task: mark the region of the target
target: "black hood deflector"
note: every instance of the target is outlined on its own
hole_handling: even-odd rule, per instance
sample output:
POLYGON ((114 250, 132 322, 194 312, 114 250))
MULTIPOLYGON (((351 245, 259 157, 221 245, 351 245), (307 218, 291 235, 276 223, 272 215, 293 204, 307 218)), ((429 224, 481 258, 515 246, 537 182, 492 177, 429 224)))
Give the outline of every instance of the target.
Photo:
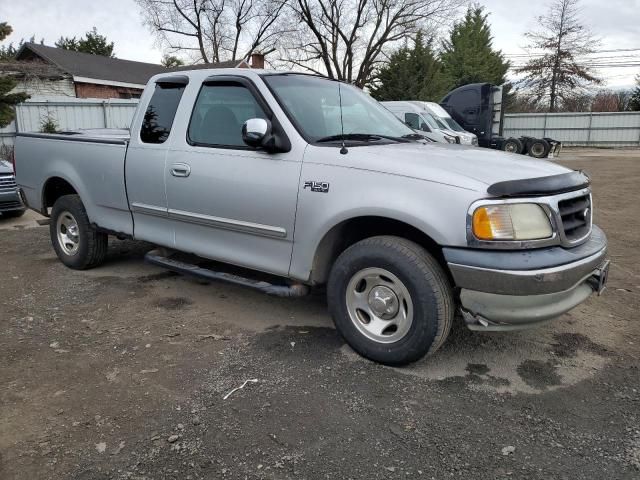
POLYGON ((538 196, 559 194, 584 188, 590 186, 590 180, 588 176, 580 170, 567 173, 543 177, 499 182, 489 186, 487 191, 491 196, 504 197, 538 196))

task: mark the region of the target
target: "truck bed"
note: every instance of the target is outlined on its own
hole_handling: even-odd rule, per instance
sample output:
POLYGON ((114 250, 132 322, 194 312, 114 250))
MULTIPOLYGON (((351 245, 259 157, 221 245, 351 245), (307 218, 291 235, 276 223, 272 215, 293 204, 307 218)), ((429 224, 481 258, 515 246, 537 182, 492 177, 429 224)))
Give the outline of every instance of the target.
POLYGON ((133 223, 127 199, 125 180, 125 160, 129 134, 128 130, 101 129, 52 134, 32 133, 18 133, 16 140, 17 178, 18 186, 22 188, 29 207, 46 215, 50 206, 46 200, 47 187, 55 182, 66 182, 82 197, 91 222, 104 229, 129 235, 133 233, 133 223), (48 178, 47 185, 43 185, 48 178))

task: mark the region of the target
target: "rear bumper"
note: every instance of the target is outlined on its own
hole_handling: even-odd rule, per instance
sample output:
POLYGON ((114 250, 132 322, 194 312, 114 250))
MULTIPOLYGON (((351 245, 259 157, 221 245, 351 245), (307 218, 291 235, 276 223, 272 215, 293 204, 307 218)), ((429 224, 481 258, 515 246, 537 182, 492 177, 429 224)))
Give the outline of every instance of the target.
POLYGON ((606 279, 608 263, 606 259, 607 241, 603 232, 595 226, 588 243, 571 249, 559 247, 525 251, 484 251, 478 250, 444 249, 445 256, 456 285, 460 290, 461 310, 469 328, 479 330, 508 330, 524 328, 559 316, 583 302, 595 291, 600 292, 606 279))
POLYGON ((25 210, 26 208, 20 198, 18 191, 17 190, 5 191, 0 191, 0 212, 5 212, 25 210))

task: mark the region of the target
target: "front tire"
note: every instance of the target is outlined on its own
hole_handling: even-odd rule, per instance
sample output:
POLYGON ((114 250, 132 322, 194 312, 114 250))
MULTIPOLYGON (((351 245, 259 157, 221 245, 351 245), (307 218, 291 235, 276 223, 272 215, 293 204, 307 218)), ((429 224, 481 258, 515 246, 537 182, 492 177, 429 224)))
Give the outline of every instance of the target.
POLYGON ((328 305, 338 331, 352 348, 365 357, 384 364, 398 366, 413 362, 436 351, 446 340, 453 320, 454 306, 452 290, 447 277, 436 259, 420 246, 406 239, 390 236, 370 237, 353 245, 339 256, 332 267, 327 288, 328 305))
POLYGON ((50 226, 50 235, 53 247, 61 262, 70 268, 80 270, 92 268, 102 263, 107 253, 108 239, 107 234, 95 230, 91 225, 84 206, 78 195, 65 195, 57 199, 52 208, 50 226))

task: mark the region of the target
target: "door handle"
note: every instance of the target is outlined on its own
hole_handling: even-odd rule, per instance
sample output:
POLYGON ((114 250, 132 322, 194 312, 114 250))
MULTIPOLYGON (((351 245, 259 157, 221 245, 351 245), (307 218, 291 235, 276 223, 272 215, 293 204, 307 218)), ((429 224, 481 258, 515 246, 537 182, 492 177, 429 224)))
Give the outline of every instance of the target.
POLYGON ((171 174, 172 175, 176 177, 187 177, 190 175, 191 171, 190 166, 184 163, 176 163, 171 166, 170 172, 171 174))

